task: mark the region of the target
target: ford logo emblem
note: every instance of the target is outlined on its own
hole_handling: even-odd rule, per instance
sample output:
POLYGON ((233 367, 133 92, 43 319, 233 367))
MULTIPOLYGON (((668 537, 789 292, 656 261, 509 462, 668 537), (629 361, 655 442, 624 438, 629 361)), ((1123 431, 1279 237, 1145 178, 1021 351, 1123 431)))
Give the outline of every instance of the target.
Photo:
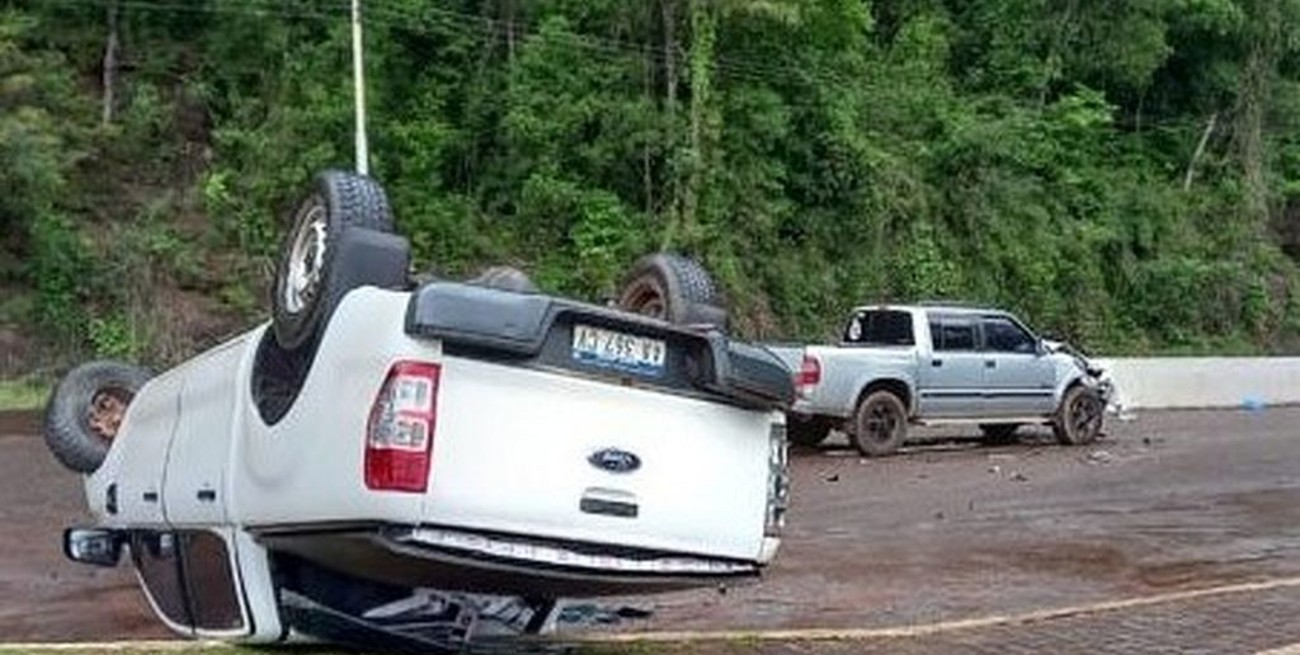
POLYGON ((593 453, 588 459, 589 463, 596 468, 613 473, 628 473, 640 469, 641 463, 640 457, 632 453, 614 448, 606 448, 593 453))

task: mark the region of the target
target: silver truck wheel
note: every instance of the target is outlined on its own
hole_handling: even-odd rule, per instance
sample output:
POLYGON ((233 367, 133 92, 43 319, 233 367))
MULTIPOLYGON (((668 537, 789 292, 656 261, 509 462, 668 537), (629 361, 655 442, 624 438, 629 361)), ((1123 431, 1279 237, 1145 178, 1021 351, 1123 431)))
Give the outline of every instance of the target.
POLYGON ((1066 445, 1083 445, 1093 442, 1100 434, 1104 416, 1104 406, 1099 396, 1093 390, 1081 385, 1076 385, 1066 392, 1053 423, 1054 434, 1059 442, 1066 445))
POLYGON ((895 394, 886 390, 878 390, 867 395, 858 406, 853 419, 853 430, 851 437, 853 443, 863 455, 871 457, 891 454, 897 450, 906 439, 907 427, 907 412, 903 401, 895 394))

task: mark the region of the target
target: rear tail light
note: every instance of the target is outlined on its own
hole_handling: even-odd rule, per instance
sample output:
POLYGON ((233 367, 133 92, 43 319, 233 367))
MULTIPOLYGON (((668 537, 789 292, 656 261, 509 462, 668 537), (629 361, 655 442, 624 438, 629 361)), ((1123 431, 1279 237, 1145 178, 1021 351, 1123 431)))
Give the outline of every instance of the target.
POLYGON ((798 394, 802 396, 807 394, 813 387, 820 383, 822 370, 820 362, 818 359, 810 355, 804 355, 802 359, 800 370, 794 375, 794 383, 798 394))
POLYGON ((436 428, 436 403, 441 367, 432 363, 402 361, 391 367, 372 407, 368 421, 364 467, 366 488, 377 490, 424 492, 427 488, 431 466, 431 448, 436 428))

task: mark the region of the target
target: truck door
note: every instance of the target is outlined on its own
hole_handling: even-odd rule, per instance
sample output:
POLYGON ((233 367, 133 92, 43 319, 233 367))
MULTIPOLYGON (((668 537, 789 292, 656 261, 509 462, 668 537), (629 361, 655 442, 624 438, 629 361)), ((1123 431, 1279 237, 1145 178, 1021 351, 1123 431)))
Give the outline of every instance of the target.
POLYGON ((919 375, 920 418, 948 418, 977 416, 983 414, 983 399, 984 355, 978 349, 978 317, 973 314, 930 314, 931 352, 929 361, 921 360, 919 375))
POLYGON ((234 409, 237 394, 244 388, 237 381, 237 373, 245 351, 245 340, 232 341, 201 356, 184 367, 184 381, 180 401, 180 413, 167 463, 163 497, 167 521, 175 526, 223 524, 225 517, 226 471, 230 457, 232 433, 239 428, 234 409))
POLYGON ((993 315, 980 318, 984 340, 984 360, 985 411, 989 416, 1038 416, 1050 413, 1053 408, 1053 368, 1051 362, 1038 352, 1038 340, 1019 324, 1007 316, 993 315))
POLYGON ((116 506, 110 513, 123 524, 146 525, 162 524, 165 520, 162 497, 165 465, 178 420, 179 400, 183 385, 183 377, 170 372, 152 379, 128 408, 127 425, 132 435, 110 451, 107 457, 119 459, 116 463, 108 462, 100 470, 113 472, 113 476, 95 475, 88 479, 88 497, 93 505, 108 512, 110 503, 116 506))
POLYGON ((129 550, 149 602, 161 619, 174 631, 190 636, 231 638, 248 635, 251 631, 251 623, 245 597, 239 586, 235 555, 230 546, 230 533, 202 530, 180 530, 176 531, 137 531, 132 533, 129 550))

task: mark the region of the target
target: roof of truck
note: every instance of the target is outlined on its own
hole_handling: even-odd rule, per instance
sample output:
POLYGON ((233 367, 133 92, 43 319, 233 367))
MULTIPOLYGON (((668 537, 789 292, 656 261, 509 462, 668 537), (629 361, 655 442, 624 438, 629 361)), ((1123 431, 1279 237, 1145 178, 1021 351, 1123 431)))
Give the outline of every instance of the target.
POLYGON ((913 311, 919 310, 928 312, 986 314, 1006 315, 1010 313, 1006 310, 984 305, 951 301, 941 302, 922 302, 911 304, 896 304, 886 303, 862 305, 855 307, 853 311, 880 310, 913 311))

